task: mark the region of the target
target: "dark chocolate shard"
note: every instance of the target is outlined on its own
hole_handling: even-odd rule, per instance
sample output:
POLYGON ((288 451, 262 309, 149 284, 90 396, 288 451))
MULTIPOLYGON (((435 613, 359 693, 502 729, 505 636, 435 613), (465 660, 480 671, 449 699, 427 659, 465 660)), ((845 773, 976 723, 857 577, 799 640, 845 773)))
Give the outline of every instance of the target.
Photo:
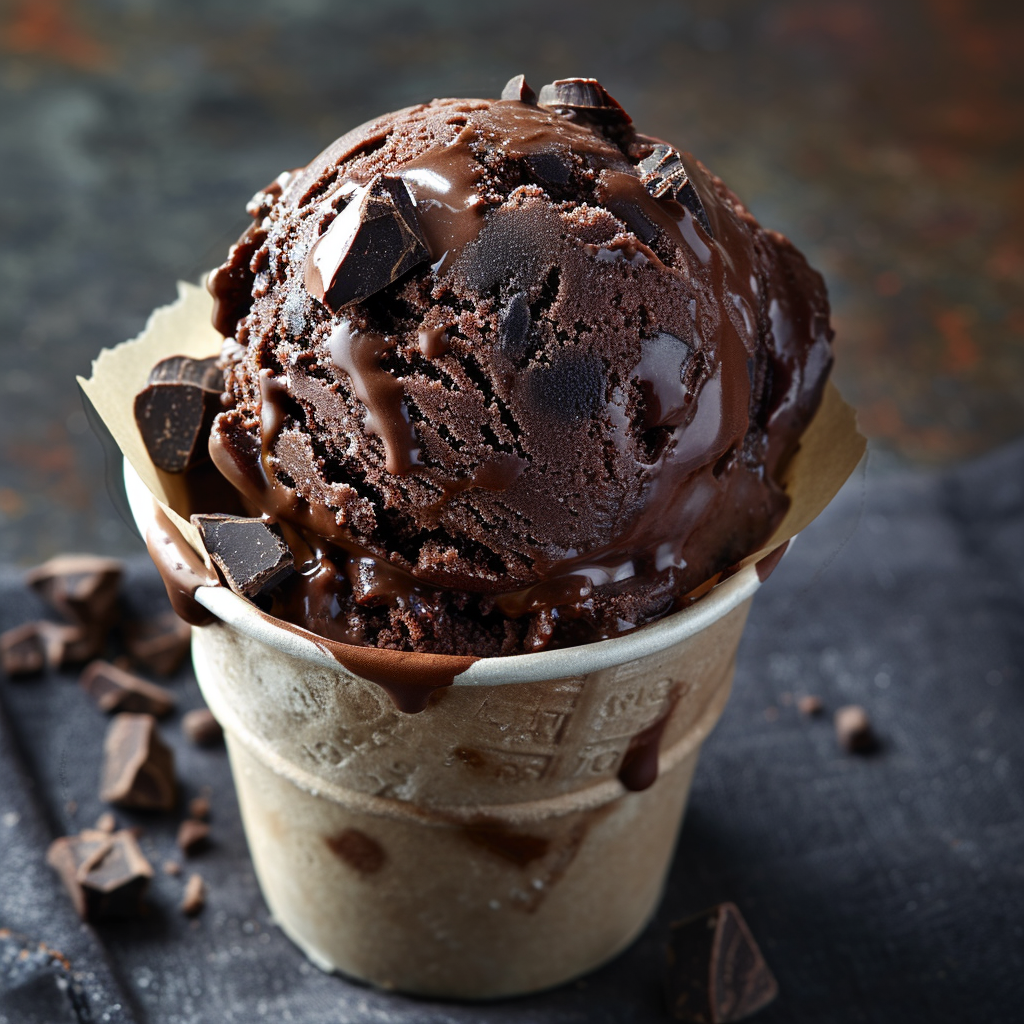
POLYGON ((205 905, 206 899, 206 884, 199 874, 193 873, 189 878, 186 884, 180 909, 188 916, 193 916, 199 913, 205 905))
POLYGON ((190 818, 182 821, 178 829, 176 841, 179 848, 185 856, 192 856, 208 844, 210 827, 207 823, 190 818))
POLYGON ((732 903, 723 903, 682 922, 673 924, 667 951, 667 969, 665 977, 665 990, 668 1008, 674 1019, 699 1024, 726 1024, 744 1019, 761 1009, 777 997, 778 986, 738 908, 732 903))
POLYGON ((78 835, 61 837, 53 842, 47 852, 47 863, 57 871, 79 914, 84 920, 95 921, 112 917, 136 916, 143 911, 143 901, 153 874, 153 869, 143 854, 134 835, 127 830, 110 833, 98 830, 85 830, 78 835))
POLYGON ((429 258, 429 251, 418 222, 414 201, 403 179, 397 176, 378 175, 359 191, 330 224, 311 249, 306 261, 304 274, 307 291, 334 313, 351 303, 364 299, 388 286, 412 268, 429 258))
POLYGON ((104 648, 108 628, 98 623, 90 626, 60 624, 46 621, 37 624, 45 647, 47 664, 52 668, 63 668, 82 664, 99 656, 104 648))
POLYGON ((204 707, 187 712, 182 719, 182 730, 188 739, 196 746, 205 747, 213 746, 221 742, 223 735, 223 729, 210 711, 204 707))
POLYGON ((525 76, 521 74, 515 76, 508 81, 501 92, 500 99, 504 101, 517 101, 533 105, 537 105, 537 95, 531 87, 526 83, 525 76))
POLYGON ((171 810, 177 799, 173 752, 164 743, 157 732, 155 719, 151 715, 123 713, 114 718, 108 730, 105 741, 100 796, 102 800, 127 807, 156 810, 171 810))
POLYGON ((553 82, 542 87, 537 101, 538 105, 551 108, 557 111, 569 111, 586 116, 601 122, 613 122, 630 125, 632 118, 595 78, 570 78, 553 82))
POLYGON ((123 573, 123 563, 116 559, 87 555, 68 554, 56 556, 26 573, 25 581, 34 590, 57 612, 68 621, 82 626, 109 622, 115 608, 118 590, 123 573))
POLYGON ((668 198, 675 200, 687 208, 709 236, 714 237, 704 206, 683 165, 681 156, 677 150, 665 144, 660 143, 655 145, 651 153, 638 164, 642 182, 649 193, 656 199, 668 198))
POLYGON ((275 528, 258 518, 245 518, 219 514, 192 515, 191 521, 199 531, 210 557, 221 571, 231 589, 250 598, 275 585, 293 571, 293 555, 275 528))
POLYGON ((98 660, 90 663, 82 673, 79 682, 83 689, 94 699, 101 710, 108 712, 128 712, 148 714, 161 717, 171 712, 175 705, 175 698, 168 690, 123 670, 103 660, 98 660))
POLYGON ((161 361, 151 371, 148 385, 135 397, 134 412, 137 425, 150 458, 158 468, 170 473, 180 473, 208 459, 207 441, 214 417, 221 409, 220 396, 223 389, 223 376, 214 359, 198 360, 177 356, 161 361))
POLYGON ((191 642, 191 627, 172 612, 168 612, 154 619, 133 621, 124 627, 124 640, 129 656, 139 666, 152 673, 165 676, 173 674, 180 666, 189 653, 191 642))
POLYGON ((0 662, 5 673, 10 677, 23 677, 41 673, 46 663, 46 650, 41 623, 31 622, 5 631, 0 637, 0 662))
POLYGON ((870 719, 865 709, 857 704, 840 707, 835 713, 834 722, 837 739, 841 747, 849 753, 870 753, 876 750, 879 744, 870 719))

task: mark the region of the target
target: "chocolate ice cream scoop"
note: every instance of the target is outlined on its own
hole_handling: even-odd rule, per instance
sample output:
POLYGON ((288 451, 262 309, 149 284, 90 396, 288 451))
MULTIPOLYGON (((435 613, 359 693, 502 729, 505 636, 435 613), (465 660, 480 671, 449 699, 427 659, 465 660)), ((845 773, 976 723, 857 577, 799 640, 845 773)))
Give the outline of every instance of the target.
POLYGON ((627 114, 597 82, 585 78, 555 82, 534 93, 519 76, 497 100, 439 100, 378 118, 345 135, 301 170, 285 174, 251 201, 254 222, 211 278, 231 404, 216 419, 209 444, 214 463, 242 495, 249 512, 277 522, 299 570, 270 591, 271 612, 337 641, 443 653, 508 654, 618 635, 681 606, 693 592, 762 546, 787 511, 781 476, 818 404, 831 362, 829 312, 823 281, 784 237, 761 228, 733 194, 689 154, 635 131, 627 114))

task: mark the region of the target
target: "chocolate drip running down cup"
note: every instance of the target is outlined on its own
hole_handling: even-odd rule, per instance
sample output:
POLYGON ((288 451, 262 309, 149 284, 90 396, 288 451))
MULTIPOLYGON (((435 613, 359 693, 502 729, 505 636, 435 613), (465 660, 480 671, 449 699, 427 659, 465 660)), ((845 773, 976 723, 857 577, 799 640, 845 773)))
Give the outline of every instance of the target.
POLYGON ((84 389, 126 454, 130 503, 180 612, 193 623, 196 676, 225 734, 255 867, 276 920, 318 965, 408 992, 479 999, 538 990, 587 971, 629 944, 656 907, 701 743, 724 708, 748 603, 790 539, 826 505, 863 452, 848 409, 825 382, 831 361, 827 302, 821 279, 782 237, 761 229, 723 184, 686 153, 636 132, 624 110, 592 79, 564 79, 534 93, 520 76, 496 100, 443 100, 384 116, 345 135, 304 168, 283 174, 248 204, 254 221, 210 280, 210 296, 184 285, 180 302, 155 314, 143 337, 100 356, 84 389), (203 395, 151 392, 150 410, 208 416, 208 378, 183 371, 218 354, 225 382, 205 461, 189 442, 181 474, 157 469, 129 406, 146 387, 199 387, 203 395), (179 363, 150 383, 152 367, 175 356, 179 363))

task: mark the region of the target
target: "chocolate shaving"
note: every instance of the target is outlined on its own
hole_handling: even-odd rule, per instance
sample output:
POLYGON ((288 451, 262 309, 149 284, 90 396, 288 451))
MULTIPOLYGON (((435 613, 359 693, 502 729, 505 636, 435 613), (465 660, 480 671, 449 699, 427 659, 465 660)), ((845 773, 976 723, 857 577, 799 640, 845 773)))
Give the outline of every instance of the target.
POLYGON ((259 518, 245 518, 221 514, 191 515, 191 522, 199 530, 205 547, 213 561, 222 572, 230 588, 243 596, 253 597, 278 583, 293 571, 293 555, 276 528, 259 518))
POLYGON ((190 651, 191 637, 191 627, 171 611, 154 619, 137 621, 128 624, 125 628, 124 642, 128 652, 133 661, 146 670, 157 675, 171 675, 180 667, 190 651))
POLYGON ((102 660, 97 660, 87 665, 79 680, 80 685, 96 702, 100 709, 106 712, 128 712, 148 714, 161 717, 171 712, 175 705, 175 698, 169 691, 102 660))
POLYGON ((504 101, 517 101, 533 105, 537 104, 538 100, 537 95, 531 87, 526 83, 525 76, 521 74, 513 77, 505 85, 501 93, 500 99, 504 101))
POLYGON ((205 747, 213 746, 222 740, 223 732, 221 727, 211 712, 205 708, 188 711, 182 718, 182 729, 187 738, 196 746, 205 747))
POLYGON ((379 174, 358 192, 330 224, 311 249, 305 264, 305 282, 308 292, 334 313, 351 303, 362 300, 385 288, 415 266, 429 258, 429 251, 418 222, 414 201, 402 177, 379 174))
POLYGON ((197 360, 182 356, 174 356, 161 361, 151 371, 148 384, 136 397, 134 405, 135 420, 148 453, 155 466, 168 473, 180 473, 208 459, 207 439, 214 418, 221 409, 220 397, 224 387, 223 375, 215 357, 197 360))
POLYGON ((549 107, 560 113, 571 112, 601 122, 611 122, 626 125, 633 123, 631 117, 597 80, 592 78, 571 78, 553 82, 542 87, 537 102, 539 106, 549 107))
POLYGON ((726 1024, 744 1019, 770 1003, 778 995, 778 986, 738 908, 732 903, 723 903, 684 921, 673 924, 667 954, 665 989, 668 1008, 674 1019, 699 1024, 726 1024))
POLYGON ((171 810, 177 801, 173 752, 166 746, 157 733, 155 718, 145 714, 121 713, 114 718, 108 730, 105 741, 100 796, 103 801, 140 809, 171 810))
POLYGON ((41 623, 31 622, 8 630, 0 635, 0 662, 5 673, 10 677, 23 677, 41 673, 46 663, 46 650, 41 623))
POLYGON ((685 169, 679 152, 666 144, 660 143, 655 145, 651 153, 638 164, 642 182, 647 190, 654 198, 661 199, 666 198, 673 199, 685 206, 700 224, 709 237, 715 238, 703 204, 685 169))
POLYGON ((110 917, 136 916, 141 912, 153 869, 141 851, 134 835, 128 829, 113 833, 97 830, 85 830, 78 835, 61 837, 52 843, 47 852, 47 863, 57 871, 79 914, 85 920, 95 921, 110 917))

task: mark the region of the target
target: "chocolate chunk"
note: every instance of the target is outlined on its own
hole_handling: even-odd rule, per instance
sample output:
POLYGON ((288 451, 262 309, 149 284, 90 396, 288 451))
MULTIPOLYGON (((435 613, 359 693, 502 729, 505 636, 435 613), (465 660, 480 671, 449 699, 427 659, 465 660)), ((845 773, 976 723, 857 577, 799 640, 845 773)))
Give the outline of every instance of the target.
POLYGON ((118 590, 123 573, 123 565, 119 560, 89 555, 59 555, 26 573, 25 580, 52 608, 68 621, 83 626, 109 623, 115 609, 118 590))
POLYGON ((709 236, 714 237, 708 217, 698 193, 690 180, 678 151, 668 145, 659 143, 655 145, 650 155, 639 162, 638 169, 641 173, 641 180, 648 192, 656 199, 669 198, 677 201, 687 208, 709 236))
POLYGON ((533 105, 537 104, 537 96, 533 89, 526 83, 525 76, 521 74, 510 79, 503 88, 500 99, 504 101, 517 101, 533 105))
POLYGON ((205 797, 196 797, 191 800, 189 804, 189 813, 190 817, 199 821, 206 821, 210 815, 210 801, 205 797))
POLYGON ((146 670, 158 675, 171 675, 179 668, 190 651, 191 639, 191 627, 172 612, 167 613, 154 619, 131 622, 125 628, 125 645, 133 661, 146 670))
POLYGON ((110 834, 114 833, 117 829, 116 817, 109 811, 100 815, 95 824, 94 828, 98 831, 110 834))
POLYGON ((838 742, 843 749, 852 753, 868 753, 877 749, 878 741, 873 731, 871 721, 865 709, 858 705, 849 705, 840 708, 835 712, 834 723, 838 742))
POLYGON ((102 653, 105 644, 108 628, 106 624, 98 623, 88 626, 59 624, 50 622, 39 622, 38 626, 44 643, 48 665, 53 668, 63 668, 92 660, 102 653))
POLYGON ((83 919, 94 921, 110 917, 134 916, 142 911, 144 898, 154 871, 141 851, 133 834, 126 829, 112 834, 97 830, 85 830, 78 835, 59 838, 49 846, 46 862, 57 871, 79 914, 83 919))
POLYGON ((665 977, 665 991, 669 1010, 675 1019, 700 1024, 725 1024, 750 1016, 771 1002, 778 993, 777 984, 736 904, 723 903, 682 922, 673 924, 667 951, 667 971, 665 977))
POLYGON ((208 844, 210 826, 204 822, 192 819, 186 819, 180 824, 177 834, 177 845, 187 857, 192 855, 208 844))
POLYGON ((171 860, 167 860, 163 863, 162 868, 163 872, 169 876, 177 877, 181 874, 182 868, 179 862, 171 860))
POLYGON ((798 708, 802 714, 812 717, 819 715, 823 712, 824 706, 821 698, 813 695, 805 695, 800 698, 798 702, 798 708))
POLYGON ((108 712, 133 712, 161 717, 169 713, 175 706, 175 697, 164 688, 140 678, 105 661, 99 660, 89 663, 78 680, 83 689, 92 696, 102 710, 108 712))
POLYGON ((0 662, 5 673, 12 678, 39 674, 46 664, 46 649, 41 623, 30 622, 6 631, 0 636, 0 662))
POLYGON ((102 800, 123 806, 141 809, 170 810, 176 803, 176 789, 173 752, 164 743, 157 732, 155 718, 145 714, 121 713, 113 719, 106 735, 100 794, 102 800))
POLYGON ((205 547, 214 562, 223 574, 230 588, 246 597, 254 597, 262 591, 275 585, 293 571, 293 556, 275 528, 258 518, 246 518, 217 514, 191 516, 191 522, 199 530, 205 547))
POLYGON ((604 364, 600 357, 591 353, 569 349, 564 351, 553 365, 534 368, 523 377, 529 404, 541 415, 551 417, 567 425, 578 426, 593 415, 604 403, 606 385, 604 364))
POLYGON ((417 220, 415 204, 404 181, 398 176, 378 175, 359 191, 320 237, 311 249, 305 265, 305 282, 308 292, 333 312, 382 290, 415 266, 429 258, 429 252, 417 220))
POLYGON ((559 112, 571 111, 601 122, 617 122, 628 126, 632 120, 623 108, 600 84, 595 78, 573 78, 555 81, 542 87, 537 101, 538 105, 552 108, 559 112))
POLYGON ((186 884, 181 908, 182 912, 188 916, 193 916, 199 913, 205 905, 206 899, 206 886, 200 874, 193 873, 189 878, 186 884))
POLYGON ((207 441, 214 417, 221 409, 220 397, 223 390, 223 375, 217 367, 216 359, 195 360, 180 355, 160 361, 151 371, 148 385, 135 397, 134 410, 135 420, 149 455, 155 466, 168 473, 180 473, 208 459, 207 441))
POLYGON ((223 734, 222 728, 213 715, 207 708, 188 711, 182 718, 182 730, 189 740, 194 744, 201 747, 213 746, 221 741, 223 734))

